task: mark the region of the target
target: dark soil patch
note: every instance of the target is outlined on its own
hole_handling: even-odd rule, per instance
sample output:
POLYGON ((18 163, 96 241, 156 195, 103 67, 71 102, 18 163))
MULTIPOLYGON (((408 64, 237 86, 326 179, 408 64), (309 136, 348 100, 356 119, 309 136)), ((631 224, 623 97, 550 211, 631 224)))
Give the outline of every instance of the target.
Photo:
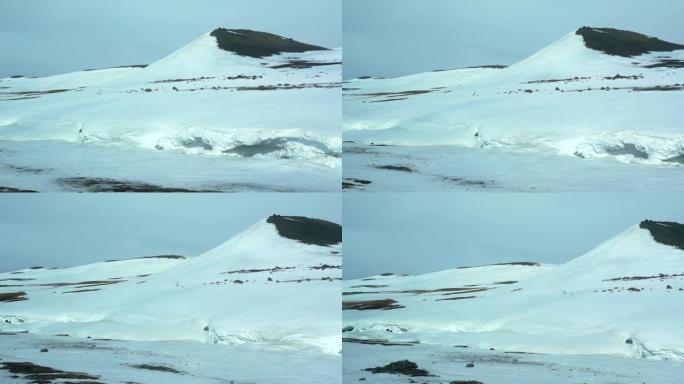
POLYGON ((646 68, 684 68, 684 60, 669 59, 665 59, 656 63, 644 66, 646 68))
POLYGON ((684 45, 677 44, 664 41, 657 38, 634 32, 610 28, 602 28, 582 27, 576 31, 576 34, 582 36, 587 47, 596 50, 612 55, 627 57, 633 56, 655 51, 660 52, 667 52, 682 49, 684 49, 684 45))
POLYGON ((467 187, 479 187, 484 188, 494 185, 494 180, 489 181, 485 180, 476 180, 459 177, 453 177, 441 176, 441 179, 450 182, 456 183, 459 185, 467 187))
POLYGON ((367 339, 347 338, 343 338, 342 341, 348 343, 353 343, 371 345, 394 346, 412 346, 420 343, 418 341, 400 342, 394 342, 384 339, 367 339))
POLYGON ((522 266, 540 266, 540 264, 535 262, 511 262, 507 263, 498 263, 479 266, 467 266, 457 267, 457 269, 480 268, 478 267, 497 266, 507 265, 522 266))
POLYGON ((99 291, 102 289, 83 289, 81 290, 75 290, 62 292, 63 294, 66 293, 77 293, 88 292, 99 291))
POLYGON ((102 68, 93 68, 85 69, 82 71, 93 71, 105 69, 125 68, 145 68, 149 65, 145 64, 138 64, 136 65, 126 65, 110 67, 102 68))
POLYGON ((651 234, 655 241, 662 244, 672 246, 684 250, 684 224, 674 222, 645 220, 640 223, 639 227, 648 230, 651 234))
POLYGON ((395 309, 406 308, 403 306, 398 304, 395 300, 391 299, 382 299, 378 300, 356 301, 343 301, 342 306, 342 310, 390 310, 395 309))
POLYGON ((8 371, 14 375, 23 375, 24 379, 29 380, 30 383, 41 384, 49 384, 54 382, 63 383, 65 382, 62 380, 79 380, 78 383, 85 383, 81 380, 92 380, 89 382, 94 383, 94 380, 98 380, 100 376, 96 376, 79 372, 68 372, 44 366, 37 365, 29 362, 0 362, 0 368, 8 371))
POLYGON ((607 279, 603 281, 629 281, 642 280, 657 279, 662 281, 664 280, 671 279, 679 277, 684 277, 684 272, 679 274, 662 274, 647 276, 636 276, 622 277, 607 279))
POLYGON ((363 371, 368 371, 375 374, 380 373, 399 374, 414 377, 418 377, 433 376, 427 370, 418 368, 417 364, 411 361, 407 360, 403 360, 390 363, 382 367, 367 368, 363 371))
POLYGON ((321 264, 322 265, 308 267, 311 270, 318 270, 337 269, 342 269, 342 266, 340 265, 335 265, 321 264))
POLYGON ((300 52, 324 50, 328 50, 327 48, 303 43, 292 39, 269 33, 244 29, 231 29, 219 28, 212 31, 210 35, 216 38, 218 46, 220 49, 232 52, 242 56, 247 56, 256 58, 260 58, 286 52, 300 52))
POLYGON ((267 220, 267 222, 275 225, 280 236, 307 244, 323 246, 328 246, 338 244, 342 241, 342 228, 339 224, 319 219, 315 219, 299 216, 288 216, 272 215, 267 220))
POLYGON ((342 182, 342 188, 345 189, 361 188, 372 183, 371 181, 363 179, 353 178, 344 178, 342 182))
POLYGON ((514 284, 518 282, 519 281, 514 281, 510 280, 512 281, 506 281, 494 282, 493 284, 501 285, 504 284, 514 284))
POLYGON ((299 69, 303 69, 321 66, 339 65, 343 63, 339 62, 318 62, 302 60, 290 60, 286 63, 273 66, 269 68, 277 69, 288 68, 299 69))
POLYGON ((273 268, 257 269, 235 270, 219 273, 222 274, 233 274, 237 273, 242 274, 253 273, 268 272, 272 273, 273 272, 277 272, 292 269, 294 269, 294 267, 282 267, 276 266, 273 268))
POLYGON ((388 285, 358 285, 354 286, 349 287, 351 288, 377 288, 388 287, 388 285))
POLYGON ((658 85, 656 86, 652 86, 636 87, 630 88, 631 90, 635 92, 654 91, 677 91, 684 90, 684 86, 678 85, 658 85))
POLYGON ((171 79, 159 80, 150 82, 151 84, 162 83, 166 83, 187 82, 187 83, 206 80, 214 79, 216 77, 206 77, 202 76, 204 77, 192 78, 183 78, 171 79))
POLYGON ((117 180, 109 178, 70 177, 65 177, 56 179, 57 184, 81 192, 136 192, 140 193, 159 192, 218 192, 211 190, 193 190, 181 188, 159 186, 142 182, 117 180))
POLYGON ((637 75, 625 76, 618 74, 617 74, 613 76, 604 77, 605 80, 609 80, 628 79, 635 80, 644 78, 643 77, 643 75, 637 75))
POLYGON ((0 302, 8 302, 25 301, 29 299, 26 296, 26 292, 22 291, 18 292, 0 293, 0 302))
POLYGON ((449 384, 484 384, 483 382, 474 380, 457 380, 449 382, 449 384))
POLYGON ((537 84, 552 83, 561 82, 565 83, 591 79, 591 77, 571 77, 573 78, 554 79, 550 79, 534 80, 521 83, 523 84, 537 84))
POLYGON ((37 168, 25 166, 21 166, 8 164, 6 167, 12 170, 23 173, 38 174, 44 173, 52 170, 53 169, 37 168))
POLYGON ((34 190, 22 189, 14 188, 12 187, 0 186, 0 193, 33 193, 38 192, 34 190))
POLYGON ((168 367, 159 365, 143 364, 136 364, 130 366, 138 369, 149 370, 179 374, 185 374, 184 372, 168 367))
POLYGON ((413 169, 407 166, 391 165, 373 165, 373 167, 379 169, 397 171, 410 173, 415 171, 413 169))
POLYGON ((437 299, 435 301, 459 300, 468 299, 472 299, 477 297, 475 296, 460 296, 458 297, 453 297, 437 299))
POLYGON ((186 257, 185 256, 177 255, 156 255, 152 256, 145 256, 137 258, 135 259, 186 259, 186 257))

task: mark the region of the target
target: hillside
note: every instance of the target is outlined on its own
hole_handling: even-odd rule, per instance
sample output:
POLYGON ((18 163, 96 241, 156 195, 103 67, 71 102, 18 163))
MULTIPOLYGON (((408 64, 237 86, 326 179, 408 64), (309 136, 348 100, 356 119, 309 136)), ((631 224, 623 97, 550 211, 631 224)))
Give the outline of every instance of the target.
POLYGON ((344 81, 343 95, 345 155, 349 154, 349 170, 345 167, 344 178, 369 180, 372 184, 355 189, 384 190, 389 181, 397 191, 407 187, 403 184, 428 185, 426 189, 469 188, 474 186, 450 180, 460 178, 489 184, 484 188, 503 188, 509 190, 641 189, 641 182, 654 188, 681 189, 681 175, 670 184, 671 177, 682 173, 667 171, 681 166, 684 153, 684 134, 679 123, 684 109, 683 46, 632 32, 612 29, 583 27, 567 34, 529 57, 507 67, 493 66, 430 72, 389 79, 363 78, 344 81), (378 172, 376 165, 402 165, 413 170, 413 174, 378 172), (610 174, 620 175, 619 183, 609 183, 610 174), (567 174, 563 180, 555 180, 558 173, 567 174), (513 180, 505 180, 506 174, 514 174, 513 180))
POLYGON ((236 184, 248 189, 329 190, 338 189, 341 151, 339 106, 341 66, 341 50, 322 48, 264 32, 245 30, 217 29, 201 36, 167 56, 149 65, 90 70, 42 78, 0 78, 0 145, 16 155, 11 158, 3 158, 0 186, 44 190, 65 188, 59 179, 80 174, 93 179, 110 178, 130 184, 136 182, 195 190, 229 190, 236 184), (157 180, 128 163, 156 163, 162 157, 166 167, 178 168, 179 177, 157 180), (83 158, 86 150, 91 152, 88 162, 59 164, 63 151, 77 153, 66 158, 83 158), (212 172, 217 156, 231 173, 212 172), (36 143, 41 143, 42 157, 30 156, 36 143), (43 170, 35 173, 16 171, 17 167, 43 170), (262 185, 263 179, 275 179, 272 185, 262 185), (122 164, 119 168, 111 167, 112 161, 122 164), (275 177, 262 173, 266 168, 275 177), (120 170, 127 176, 121 181, 120 170))

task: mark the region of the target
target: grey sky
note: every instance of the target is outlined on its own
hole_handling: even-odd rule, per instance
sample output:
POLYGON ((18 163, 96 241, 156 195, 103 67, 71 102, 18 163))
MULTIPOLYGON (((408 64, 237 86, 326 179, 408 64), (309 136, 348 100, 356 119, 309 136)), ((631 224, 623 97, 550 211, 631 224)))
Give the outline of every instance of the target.
POLYGON ((319 218, 341 223, 340 198, 337 194, 318 194, 250 193, 246 194, 2 194, 0 201, 0 271, 11 271, 34 266, 66 267, 110 259, 120 259, 150 255, 173 254, 195 256, 216 246, 260 220, 272 214, 297 215, 319 218))
POLYGON ((341 0, 144 0, 1 0, 0 8, 0 78, 20 74, 28 76, 41 76, 94 68, 133 64, 146 64, 157 60, 183 46, 200 35, 220 26, 268 31, 309 43, 330 47, 341 47, 341 0))
POLYGON ((350 78, 364 75, 389 77, 432 70, 488 64, 511 64, 526 57, 558 39, 563 35, 582 26, 604 26, 632 30, 675 42, 684 43, 684 30, 681 17, 684 13, 684 2, 680 0, 583 0, 563 1, 529 0, 343 0, 344 78, 350 78))
POLYGON ((468 193, 432 194, 397 193, 393 194, 368 194, 348 193, 343 196, 344 234, 344 277, 348 279, 388 272, 415 274, 463 266, 515 261, 533 261, 551 263, 562 263, 580 255, 644 219, 665 220, 684 222, 684 207, 679 194, 650 194, 646 193, 600 194, 584 193, 580 194, 468 193))

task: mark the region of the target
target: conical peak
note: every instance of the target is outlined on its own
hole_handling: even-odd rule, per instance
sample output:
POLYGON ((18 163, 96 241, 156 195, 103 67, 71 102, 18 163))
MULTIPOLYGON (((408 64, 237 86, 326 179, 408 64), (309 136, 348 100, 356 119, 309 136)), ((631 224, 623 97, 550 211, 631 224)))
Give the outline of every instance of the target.
POLYGON ((265 221, 274 225, 279 235, 282 237, 298 241, 302 243, 314 245, 327 246, 338 244, 342 241, 342 231, 340 225, 329 221, 318 219, 314 219, 301 216, 290 216, 272 215, 265 221))
POLYGON ((575 33, 583 38, 586 47, 612 55, 629 57, 651 52, 670 51, 684 49, 684 45, 675 44, 639 33, 630 31, 611 28, 597 28, 584 26, 578 29, 575 33))
POLYGON ((684 250, 684 224, 673 222, 644 220, 639 225, 640 228, 648 230, 655 241, 662 244, 672 246, 682 250, 684 250))
POLYGON ((270 33, 245 29, 235 29, 217 28, 210 33, 216 40, 219 48, 223 50, 232 52, 238 55, 259 58, 287 52, 295 53, 308 51, 327 50, 327 48, 319 46, 303 43, 295 40, 270 33))

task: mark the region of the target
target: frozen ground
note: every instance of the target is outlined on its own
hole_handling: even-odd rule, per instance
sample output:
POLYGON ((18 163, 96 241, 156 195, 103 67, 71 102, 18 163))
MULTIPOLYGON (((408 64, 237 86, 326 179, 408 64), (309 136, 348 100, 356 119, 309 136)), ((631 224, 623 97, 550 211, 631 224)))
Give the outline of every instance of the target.
POLYGON ((14 272, 0 273, 0 367, 7 362, 27 362, 56 369, 94 374, 108 383, 125 378, 129 381, 144 383, 171 382, 223 382, 227 383, 290 382, 339 382, 341 314, 339 306, 341 270, 341 227, 335 223, 301 217, 274 215, 257 223, 226 242, 198 256, 162 255, 123 260, 113 260, 69 268, 57 269, 38 266, 14 272), (140 377, 128 364, 152 364, 175 369, 185 373, 140 371, 140 377), (158 374, 170 378, 160 382, 158 374))
POLYGON ((460 146, 387 146, 344 143, 343 190, 348 191, 433 191, 460 190, 552 192, 577 191, 684 191, 684 168, 679 166, 648 164, 629 164, 610 158, 584 159, 572 156, 562 156, 546 149, 533 151, 528 148, 499 148, 479 149, 460 146))
MULTIPOLYGON (((90 70, 40 78, 17 77, 0 79, 0 140, 12 142, 3 144, 3 150, 10 146, 20 160, 29 161, 38 169, 54 168, 57 173, 83 172, 90 177, 105 178, 114 173, 123 174, 125 180, 164 185, 182 185, 189 189, 201 189, 206 184, 257 184, 252 189, 338 191, 341 162, 340 111, 341 50, 304 45, 306 51, 291 51, 281 45, 302 44, 279 36, 243 30, 222 30, 225 35, 235 37, 239 43, 237 47, 220 47, 215 33, 221 29, 203 35, 175 52, 149 65, 90 70), (258 55, 243 51, 242 43, 260 45, 269 50, 268 54, 258 55), (160 168, 147 170, 147 160, 160 168)), ((7 188, 49 190, 55 189, 54 183, 38 182, 30 172, 13 172, 3 169, 0 177, 14 179, 7 188)), ((211 189, 232 190, 230 186, 223 188, 215 186, 211 189)))
POLYGON ((171 151, 157 151, 134 147, 103 145, 92 143, 72 143, 61 141, 0 141, 0 188, 39 191, 77 191, 81 192, 116 191, 167 191, 180 190, 229 192, 252 191, 339 191, 341 167, 331 168, 325 165, 300 159, 246 158, 237 158, 218 155, 194 155, 171 151))
POLYGON ((684 373, 684 364, 660 361, 642 360, 635 360, 613 355, 583 355, 529 354, 512 351, 493 350, 478 348, 465 348, 460 346, 436 345, 386 346, 351 343, 343 343, 343 383, 387 383, 398 384, 409 383, 476 384, 477 382, 487 384, 508 384, 515 383, 538 384, 574 384, 578 383, 595 384, 679 384, 684 373), (407 359, 415 363, 419 369, 424 369, 434 376, 418 377, 385 373, 375 374, 364 370, 407 359), (474 367, 466 367, 471 362, 474 367))
MULTIPOLYGON (((361 78, 345 81, 343 87, 345 177, 369 180, 368 190, 397 190, 475 188, 484 182, 506 190, 681 190, 681 177, 674 177, 674 182, 659 183, 681 173, 684 156, 684 134, 680 124, 684 107, 684 51, 681 46, 659 51, 646 49, 629 55, 609 54, 589 47, 579 31, 587 30, 605 38, 604 46, 611 48, 631 46, 622 41, 624 31, 611 32, 585 28, 569 33, 537 53, 511 66, 490 66, 436 71, 395 78, 361 78), (376 173, 371 167, 376 164, 413 165, 429 177, 417 177, 408 184, 406 172, 376 173), (443 182, 441 176, 462 179, 443 182)), ((656 41, 643 35, 635 46, 648 45, 656 41)))
MULTIPOLYGON (((81 373, 90 377, 77 380, 72 376, 68 382, 75 383, 126 383, 155 384, 159 383, 236 384, 279 383, 340 383, 341 357, 300 350, 288 350, 276 345, 242 345, 228 346, 189 341, 136 341, 110 340, 31 334, 1 334, 0 341, 0 382, 10 384, 23 384, 30 381, 26 373, 12 373, 2 364, 24 362, 69 373, 81 373)), ((56 380, 42 383, 64 383, 68 380, 56 380)), ((41 379, 45 380, 51 375, 43 375, 41 379)))
POLYGON ((684 303, 684 224, 644 221, 599 245, 587 253, 560 265, 520 262, 473 267, 462 267, 419 275, 397 275, 391 273, 344 281, 343 306, 344 369, 346 382, 354 382, 362 375, 371 381, 399 382, 408 379, 360 371, 406 359, 441 377, 418 381, 448 382, 458 379, 470 379, 490 383, 542 382, 641 383, 669 383, 678 381, 684 371, 684 335, 680 326, 684 319, 681 308, 684 303), (464 367, 472 361, 474 368, 464 367))

